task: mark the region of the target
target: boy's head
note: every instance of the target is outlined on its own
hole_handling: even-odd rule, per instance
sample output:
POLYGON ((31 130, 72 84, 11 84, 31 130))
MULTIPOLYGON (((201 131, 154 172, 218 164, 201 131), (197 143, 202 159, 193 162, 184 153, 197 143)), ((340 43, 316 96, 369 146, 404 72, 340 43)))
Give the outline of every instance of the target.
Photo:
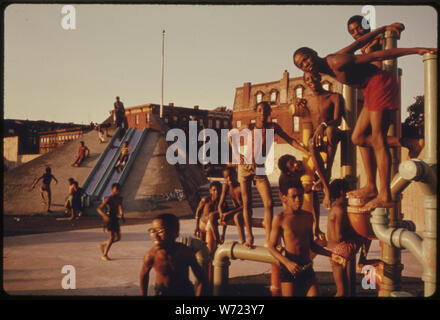
POLYGON ((349 185, 347 181, 344 179, 336 179, 331 182, 329 186, 330 194, 330 198, 333 199, 337 199, 341 197, 344 198, 346 193, 349 189, 349 185))
POLYGON ((129 146, 128 145, 127 141, 124 141, 123 146, 125 147, 129 146))
POLYGON ((271 107, 269 103, 265 101, 260 101, 262 102, 257 103, 255 109, 254 109, 256 113, 256 122, 261 124, 267 122, 270 116, 271 112, 271 107))
POLYGON ((316 70, 317 62, 318 55, 317 52, 310 48, 306 47, 301 47, 294 52, 293 57, 293 61, 296 66, 304 72, 312 72, 317 73, 318 71, 316 70))
POLYGON ((80 145, 83 146, 84 146, 84 141, 80 141, 80 145))
POLYGON ((322 89, 321 79, 322 79, 321 75, 318 73, 304 72, 303 77, 304 83, 313 91, 314 91, 322 89))
POLYGON ((362 36, 371 31, 371 29, 369 26, 368 20, 364 17, 360 15, 356 15, 354 16, 353 16, 348 20, 347 25, 348 31, 352 37, 356 40, 360 38, 362 36), (364 19, 365 21, 364 25, 367 26, 368 24, 368 28, 364 29, 363 22, 364 19))
POLYGON ((152 222, 152 228, 149 229, 150 234, 152 237, 155 245, 160 245, 174 242, 179 235, 179 221, 177 217, 173 214, 161 214, 154 218, 152 222))
POLYGON ((294 211, 297 211, 301 209, 303 202, 304 189, 300 181, 294 179, 290 179, 283 183, 279 187, 281 196, 281 200, 285 206, 289 208, 294 211))
POLYGON ((72 185, 75 181, 73 178, 69 178, 68 181, 69 185, 72 185))
POLYGON ((302 170, 301 161, 297 161, 295 157, 289 154, 285 154, 278 159, 278 167, 283 173, 287 173, 291 172, 292 173, 299 172, 302 170))
POLYGON ((114 195, 119 194, 120 192, 120 188, 121 188, 119 183, 113 183, 111 188, 113 196, 114 195))
POLYGON ((236 170, 232 167, 228 167, 224 169, 222 173, 223 173, 223 178, 224 178, 226 183, 235 182, 237 181, 237 175, 236 170))
POLYGON ((222 187, 221 183, 219 181, 215 181, 210 184, 209 191, 212 200, 217 200, 219 197, 222 187))
POLYGON ((45 169, 46 173, 50 174, 51 173, 51 169, 52 168, 48 167, 45 169))

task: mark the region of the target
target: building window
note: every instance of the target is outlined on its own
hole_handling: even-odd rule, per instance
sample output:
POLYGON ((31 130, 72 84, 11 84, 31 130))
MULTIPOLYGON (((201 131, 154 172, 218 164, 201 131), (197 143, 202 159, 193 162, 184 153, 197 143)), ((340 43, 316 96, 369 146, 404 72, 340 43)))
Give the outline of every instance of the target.
POLYGON ((272 122, 277 123, 277 119, 275 117, 273 120, 272 118, 272 122))
POLYGON ((212 128, 213 127, 213 123, 212 119, 208 119, 208 128, 212 128))
MULTIPOLYGON (((169 121, 168 117, 165 117, 164 119, 166 124, 167 122, 167 125, 169 121)), ((149 114, 148 113, 148 115, 149 115, 149 114)))
POLYGON ((253 119, 252 118, 251 123, 255 123, 256 121, 257 120, 253 119))
MULTIPOLYGON (((150 121, 150 113, 147 113, 146 116, 146 122, 149 123, 150 121)), ((166 121, 164 122, 167 122, 167 117, 166 119, 165 117, 166 121)))
POLYGON ((216 120, 216 129, 220 129, 221 125, 221 121, 220 120, 216 120))
POLYGON ((295 132, 299 132, 300 130, 299 122, 299 118, 298 116, 294 116, 293 119, 293 131, 295 132))
POLYGON ((204 122, 202 118, 200 118, 199 121, 199 126, 202 127, 204 126, 204 122))
POLYGON ((175 114, 173 117, 173 120, 176 125, 178 121, 178 118, 175 114))
POLYGON ((229 122, 226 120, 223 121, 223 126, 224 128, 228 128, 229 126, 229 122))
POLYGON ((270 96, 270 101, 271 103, 275 103, 277 98, 277 93, 276 91, 272 91, 272 92, 270 96))
POLYGON ((237 121, 236 122, 236 127, 239 128, 241 127, 241 121, 239 120, 237 121))
POLYGON ((301 86, 299 86, 295 88, 295 94, 297 98, 303 98, 303 89, 305 89, 301 86))
POLYGON ((256 96, 256 102, 259 103, 262 101, 263 94, 262 92, 258 92, 256 96))
POLYGON ((135 123, 136 125, 139 124, 139 116, 137 113, 135 116, 135 123))

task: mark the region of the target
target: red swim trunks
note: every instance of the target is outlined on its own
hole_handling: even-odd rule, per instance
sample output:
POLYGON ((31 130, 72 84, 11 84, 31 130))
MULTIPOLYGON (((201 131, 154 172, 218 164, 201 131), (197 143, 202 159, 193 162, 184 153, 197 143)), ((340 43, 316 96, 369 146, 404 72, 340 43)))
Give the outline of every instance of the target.
POLYGON ((399 90, 397 79, 388 72, 381 70, 368 79, 366 86, 362 90, 364 97, 364 106, 370 111, 396 110, 398 106, 399 90))
MULTIPOLYGON (((356 242, 348 241, 341 241, 337 246, 332 249, 331 248, 331 252, 344 258, 348 261, 354 259, 359 248, 358 244, 356 242)), ((333 265, 337 265, 338 264, 334 261, 330 259, 331 264, 333 265)))

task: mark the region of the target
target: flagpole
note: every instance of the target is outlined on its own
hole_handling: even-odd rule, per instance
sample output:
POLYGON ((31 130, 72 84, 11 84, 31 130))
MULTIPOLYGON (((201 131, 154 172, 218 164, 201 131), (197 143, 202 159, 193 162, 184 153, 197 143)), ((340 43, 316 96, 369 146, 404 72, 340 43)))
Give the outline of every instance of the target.
POLYGON ((164 44, 165 30, 163 30, 162 33, 162 63, 161 70, 162 74, 161 87, 161 97, 160 114, 160 118, 163 118, 163 101, 164 83, 164 44))

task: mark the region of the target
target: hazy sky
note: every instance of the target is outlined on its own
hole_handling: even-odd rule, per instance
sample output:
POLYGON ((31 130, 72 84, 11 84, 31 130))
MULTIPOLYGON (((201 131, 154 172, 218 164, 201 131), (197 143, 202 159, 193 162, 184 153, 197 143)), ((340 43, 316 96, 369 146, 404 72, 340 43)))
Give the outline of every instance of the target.
MULTIPOLYGON (((191 107, 195 105, 209 109, 224 105, 232 109, 235 89, 245 82, 257 83, 280 80, 284 70, 289 70, 291 78, 302 74, 292 63, 292 54, 299 46, 313 47, 321 56, 331 53, 349 44, 352 40, 346 29, 346 19, 355 14, 361 14, 362 6, 304 6, 294 5, 282 6, 268 5, 264 6, 140 5, 76 5, 76 30, 64 30, 61 26, 63 5, 13 4, 5 10, 4 79, 4 118, 84 123, 102 122, 108 115, 117 94, 127 107, 147 103, 160 103, 161 81, 161 52, 162 30, 166 29, 165 44, 165 86, 164 103, 174 102, 178 106, 191 107)), ((399 47, 437 47, 437 14, 433 8, 425 6, 375 6, 376 26, 398 22, 404 23, 406 27, 398 44, 399 47)), ((399 58, 399 67, 403 68, 402 91, 402 113, 404 119, 406 107, 414 102, 413 97, 423 93, 423 62, 419 55, 399 58)))

